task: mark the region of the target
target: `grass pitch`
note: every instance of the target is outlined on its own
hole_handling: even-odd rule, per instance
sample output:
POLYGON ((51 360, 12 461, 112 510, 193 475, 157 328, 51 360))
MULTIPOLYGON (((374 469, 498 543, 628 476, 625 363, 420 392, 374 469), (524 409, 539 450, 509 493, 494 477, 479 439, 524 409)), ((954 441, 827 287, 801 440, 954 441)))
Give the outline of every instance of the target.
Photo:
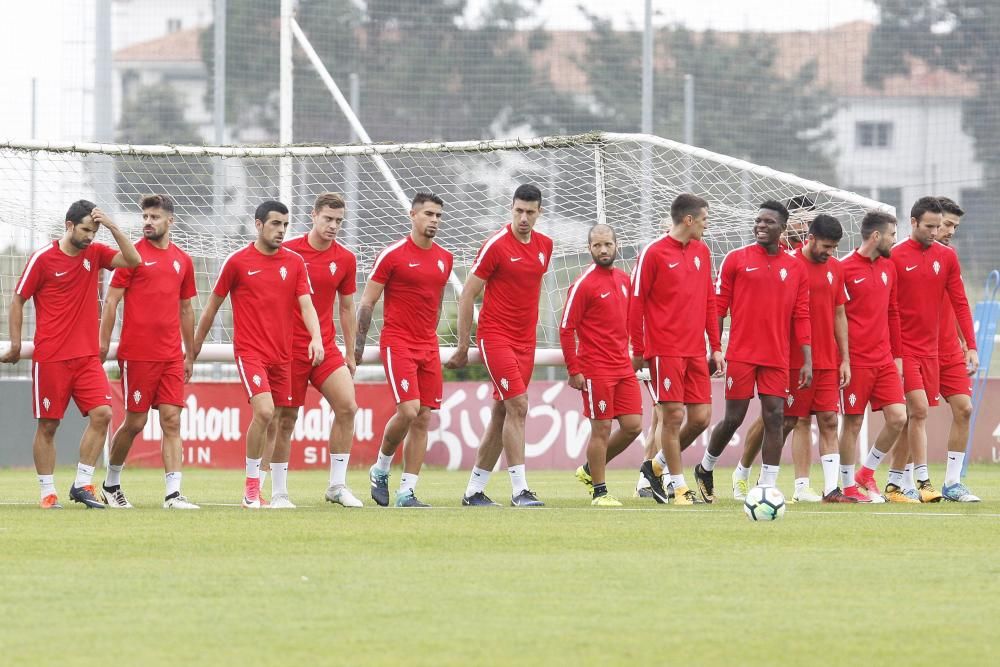
MULTIPOLYGON (((0 665, 66 665, 82 659, 117 665, 399 665, 633 664, 650 661, 679 665, 750 664, 988 664, 996 660, 1000 599, 1000 509, 1000 467, 971 467, 969 486, 987 501, 979 504, 844 506, 792 505, 776 524, 752 524, 732 499, 709 507, 676 508, 630 497, 636 474, 615 470, 608 486, 627 506, 623 509, 593 508, 573 473, 529 471, 529 481, 550 508, 534 510, 459 508, 467 472, 428 471, 421 477, 417 496, 437 506, 431 510, 347 509, 321 502, 327 476, 320 472, 292 472, 290 483, 295 512, 250 512, 235 507, 243 490, 240 471, 190 471, 185 474, 184 493, 205 507, 196 513, 161 510, 161 472, 126 468, 123 483, 136 511, 86 511, 65 497, 73 472, 63 468, 56 473, 64 512, 36 510, 37 486, 31 470, 0 471, 0 665)), ((496 501, 509 502, 509 481, 496 473, 487 490, 496 501)), ((358 495, 368 502, 365 470, 352 470, 348 478, 358 495)), ((715 474, 722 491, 728 488, 729 469, 715 474)), ((784 491, 790 497, 791 465, 783 470, 784 491)))

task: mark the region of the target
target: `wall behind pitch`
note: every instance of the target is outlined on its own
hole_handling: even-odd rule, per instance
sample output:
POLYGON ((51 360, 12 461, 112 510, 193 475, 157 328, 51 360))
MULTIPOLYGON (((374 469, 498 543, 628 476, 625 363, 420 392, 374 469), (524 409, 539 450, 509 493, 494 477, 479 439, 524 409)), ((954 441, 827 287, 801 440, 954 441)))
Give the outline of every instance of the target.
MULTIPOLYGON (((33 467, 32 446, 36 422, 32 415, 31 398, 31 380, 1 380, 0 385, 0 467, 33 467)), ((56 436, 57 465, 75 465, 79 458, 79 444, 86 422, 71 401, 56 436)))

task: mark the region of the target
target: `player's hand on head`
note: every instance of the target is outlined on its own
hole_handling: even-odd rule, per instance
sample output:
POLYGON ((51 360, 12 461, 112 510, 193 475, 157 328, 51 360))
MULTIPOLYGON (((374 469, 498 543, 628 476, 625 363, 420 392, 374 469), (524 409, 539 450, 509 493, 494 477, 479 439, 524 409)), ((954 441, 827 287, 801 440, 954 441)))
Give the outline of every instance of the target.
POLYGON ((582 390, 584 387, 585 380, 582 373, 575 374, 569 375, 568 382, 569 386, 574 389, 578 390, 582 390))
POLYGON ((107 226, 113 224, 109 216, 99 208, 94 208, 91 213, 92 220, 96 223, 100 225, 107 226))

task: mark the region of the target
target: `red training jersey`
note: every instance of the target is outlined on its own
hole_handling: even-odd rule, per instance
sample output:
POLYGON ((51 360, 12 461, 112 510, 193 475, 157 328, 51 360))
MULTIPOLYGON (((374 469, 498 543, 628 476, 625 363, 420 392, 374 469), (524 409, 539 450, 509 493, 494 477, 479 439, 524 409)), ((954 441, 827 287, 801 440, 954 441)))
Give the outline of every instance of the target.
MULTIPOLYGON (((334 321, 334 304, 337 293, 343 296, 354 294, 356 290, 356 260, 355 255, 335 241, 325 250, 318 250, 311 245, 306 234, 285 242, 282 246, 301 256, 305 264, 312 289, 312 300, 318 316, 325 352, 330 353, 336 345, 336 329, 334 321)), ((301 311, 297 303, 293 307, 294 316, 293 337, 293 354, 304 359, 308 359, 308 348, 311 338, 302 318, 301 311)))
POLYGON ((808 280, 800 261, 780 248, 775 255, 770 255, 762 245, 755 243, 732 251, 726 255, 720 268, 716 291, 716 303, 719 317, 731 314, 730 335, 726 355, 727 360, 788 369, 792 334, 800 345, 811 344, 808 280))
POLYGON ((252 244, 229 255, 223 265, 213 291, 219 297, 230 295, 233 312, 233 342, 235 355, 253 357, 267 364, 278 364, 290 361, 293 321, 288 312, 298 307, 298 297, 311 294, 307 271, 302 257, 288 249, 280 248, 272 255, 264 255, 252 244))
POLYGON ((25 299, 34 299, 36 319, 33 360, 40 362, 50 362, 98 355, 100 311, 98 296, 98 276, 100 269, 111 269, 111 263, 118 251, 101 243, 94 242, 74 256, 67 255, 60 249, 58 240, 34 252, 30 258, 15 289, 15 293, 25 299))
POLYGON ((568 372, 572 375, 580 373, 592 378, 626 378, 634 375, 629 355, 626 323, 629 304, 629 279, 626 273, 612 266, 604 267, 592 264, 574 281, 569 290, 560 327, 560 342, 568 372))
POLYGON ((520 346, 531 347, 535 346, 541 283, 550 261, 553 247, 552 238, 533 230, 527 243, 521 243, 508 225, 487 240, 478 253, 471 269, 472 273, 487 282, 477 332, 477 338, 492 337, 520 346))
POLYGON ((691 240, 685 246, 668 234, 646 246, 640 254, 632 274, 632 290, 628 321, 633 355, 650 359, 656 356, 694 357, 705 355, 705 339, 707 333, 711 351, 722 350, 713 283, 711 255, 708 246, 700 240, 691 240))
POLYGON ((119 359, 139 361, 170 361, 183 358, 180 316, 180 302, 197 296, 193 263, 190 257, 172 242, 163 250, 144 238, 134 244, 143 261, 137 268, 117 268, 112 275, 110 286, 125 289, 123 319, 117 355, 119 359))
POLYGON ((945 294, 941 302, 940 315, 940 329, 938 351, 938 356, 943 362, 947 360, 964 360, 964 354, 958 334, 957 319, 951 302, 950 295, 945 294))
MULTIPOLYGON (((831 257, 824 263, 817 263, 807 258, 800 249, 793 254, 800 259, 808 277, 813 370, 838 370, 841 359, 834 332, 835 315, 837 307, 846 303, 847 299, 844 289, 843 271, 838 259, 831 257)), ((796 339, 791 347, 791 369, 801 368, 804 363, 801 345, 796 339)))
POLYGON ((959 326, 970 348, 975 349, 975 337, 971 314, 961 277, 960 267, 957 254, 950 248, 934 241, 926 248, 912 238, 893 246, 891 260, 896 268, 899 283, 898 292, 903 351, 907 356, 938 357, 941 301, 947 296, 951 302, 959 326))
POLYGON ((452 269, 453 255, 434 242, 429 249, 420 248, 408 234, 405 238, 385 248, 375 260, 369 280, 385 285, 383 321, 380 337, 380 347, 399 347, 417 350, 436 350, 438 346, 437 329, 444 290, 452 269))
POLYGON ((872 260, 856 251, 841 261, 847 301, 845 306, 848 322, 848 336, 851 366, 859 368, 877 368, 893 362, 903 354, 900 339, 900 321, 897 298, 897 278, 894 264, 889 260, 880 256, 872 260))

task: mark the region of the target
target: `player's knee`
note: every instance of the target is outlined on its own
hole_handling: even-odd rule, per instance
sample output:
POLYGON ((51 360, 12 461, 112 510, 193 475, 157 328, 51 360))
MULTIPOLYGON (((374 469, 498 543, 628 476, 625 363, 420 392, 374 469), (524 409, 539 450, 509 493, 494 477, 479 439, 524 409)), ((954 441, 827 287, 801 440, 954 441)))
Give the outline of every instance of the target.
POLYGON ((516 419, 523 419, 527 416, 528 407, 527 394, 522 394, 522 395, 509 399, 504 402, 507 413, 508 414, 516 419))
POLYGON ((971 419, 973 408, 970 402, 964 402, 952 407, 954 420, 961 422, 969 422, 971 419))
POLYGON ((275 410, 274 406, 262 405, 264 406, 255 406, 253 412, 253 420, 263 425, 270 425, 274 418, 275 414, 275 410))
POLYGON ((703 412, 692 413, 688 411, 687 420, 688 429, 694 429, 699 433, 708 428, 710 420, 710 415, 703 412))
POLYGON ((798 418, 790 416, 783 416, 783 429, 790 431, 795 428, 798 422, 798 418))
POLYGON ((685 415, 685 409, 683 405, 670 405, 662 408, 665 423, 679 428, 683 422, 685 415))
POLYGON ((112 409, 108 406, 100 406, 91 410, 88 414, 89 419, 92 427, 103 431, 109 427, 112 417, 112 409))
POLYGON ((297 420, 297 411, 290 414, 281 414, 278 420, 278 428, 282 433, 286 435, 290 434, 294 431, 297 420))
POLYGON ((620 429, 629 440, 634 440, 641 434, 642 430, 641 421, 637 420, 636 422, 626 422, 620 425, 620 429))
MULTIPOLYGON (((885 424, 887 428, 894 432, 901 431, 907 424, 907 414, 903 411, 892 411, 894 412, 884 414, 885 424)), ((911 415, 911 418, 918 419, 916 416, 911 415)), ((924 411, 924 417, 926 417, 926 411, 924 411)))
POLYGON ((358 410, 357 404, 355 400, 349 400, 347 401, 339 402, 333 406, 335 418, 338 420, 348 420, 353 421, 358 410))
POLYGON ((179 435, 180 429, 180 412, 166 412, 161 411, 159 417, 160 426, 164 435, 172 436, 179 435))
POLYGON ((40 434, 45 437, 50 439, 54 437, 60 423, 60 420, 46 419, 38 419, 37 429, 40 434))
POLYGON ((914 406, 908 409, 904 421, 904 425, 906 420, 921 421, 926 421, 928 414, 928 407, 925 405, 917 405, 919 406, 914 406))
POLYGON ((831 431, 835 432, 838 426, 838 419, 836 413, 828 412, 817 414, 817 421, 821 430, 826 431, 831 431))
POLYGON ((412 423, 417 418, 419 411, 419 405, 414 401, 408 401, 400 404, 397 407, 397 415, 408 423, 412 423))

